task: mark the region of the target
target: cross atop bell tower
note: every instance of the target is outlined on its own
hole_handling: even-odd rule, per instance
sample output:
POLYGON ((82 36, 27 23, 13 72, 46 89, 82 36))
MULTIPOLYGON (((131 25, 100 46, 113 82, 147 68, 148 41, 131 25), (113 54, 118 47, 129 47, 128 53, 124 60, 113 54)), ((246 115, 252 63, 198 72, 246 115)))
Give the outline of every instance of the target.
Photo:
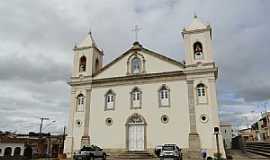
POLYGON ((135 24, 134 29, 131 30, 135 33, 135 41, 138 41, 138 35, 139 31, 143 28, 139 28, 139 27, 140 26, 136 25, 135 24))

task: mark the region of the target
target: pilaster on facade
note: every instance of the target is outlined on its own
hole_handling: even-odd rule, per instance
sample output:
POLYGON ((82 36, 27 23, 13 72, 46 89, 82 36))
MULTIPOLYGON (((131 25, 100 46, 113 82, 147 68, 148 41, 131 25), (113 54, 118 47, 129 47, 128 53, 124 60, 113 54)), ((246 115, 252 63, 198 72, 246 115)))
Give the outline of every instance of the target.
POLYGON ((91 88, 87 88, 89 89, 86 89, 86 101, 85 110, 84 125, 82 140, 82 143, 80 144, 85 145, 89 145, 90 143, 89 127, 90 115, 90 109, 91 93, 91 88))
POLYGON ((200 139, 199 135, 197 131, 196 122, 196 115, 194 99, 194 89, 193 91, 194 85, 194 81, 192 80, 187 80, 188 94, 188 103, 189 109, 190 127, 190 131, 188 139, 189 141, 189 153, 190 159, 199 159, 200 157, 200 150, 201 146, 200 143, 200 139))

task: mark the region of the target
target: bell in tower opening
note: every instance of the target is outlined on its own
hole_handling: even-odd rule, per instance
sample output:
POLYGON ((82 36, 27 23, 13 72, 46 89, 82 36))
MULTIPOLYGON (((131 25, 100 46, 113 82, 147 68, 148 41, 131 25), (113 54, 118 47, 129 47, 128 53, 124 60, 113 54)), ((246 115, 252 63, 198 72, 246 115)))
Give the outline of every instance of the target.
POLYGON ((84 56, 83 55, 80 59, 79 72, 85 72, 86 70, 86 57, 84 56))
POLYGON ((196 60, 200 60, 204 59, 203 52, 202 44, 200 42, 196 42, 196 44, 195 42, 193 46, 194 54, 194 59, 196 60))

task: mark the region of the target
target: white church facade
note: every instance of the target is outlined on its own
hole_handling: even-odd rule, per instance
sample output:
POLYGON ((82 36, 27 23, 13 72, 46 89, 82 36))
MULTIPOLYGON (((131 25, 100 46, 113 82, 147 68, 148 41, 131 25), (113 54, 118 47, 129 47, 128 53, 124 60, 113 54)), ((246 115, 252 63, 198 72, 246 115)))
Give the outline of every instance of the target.
MULTIPOLYGON (((83 145, 94 144, 99 146, 110 152, 135 151, 147 151, 152 152, 156 146, 168 143, 176 144, 181 148, 187 151, 199 153, 202 150, 206 151, 208 155, 212 155, 217 152, 216 141, 214 133, 214 127, 219 127, 218 107, 216 93, 216 82, 218 69, 213 60, 212 39, 212 30, 210 25, 205 24, 195 17, 191 25, 184 28, 182 32, 182 36, 184 40, 185 54, 185 63, 172 59, 148 49, 144 48, 139 42, 135 42, 130 49, 108 64, 103 67, 103 52, 96 45, 91 33, 77 46, 74 49, 74 56, 72 76, 69 83, 71 87, 71 94, 67 137, 65 141, 65 152, 69 158, 74 152, 79 150, 83 145)), ((220 147, 222 152, 224 152, 221 136, 220 139, 220 147)))

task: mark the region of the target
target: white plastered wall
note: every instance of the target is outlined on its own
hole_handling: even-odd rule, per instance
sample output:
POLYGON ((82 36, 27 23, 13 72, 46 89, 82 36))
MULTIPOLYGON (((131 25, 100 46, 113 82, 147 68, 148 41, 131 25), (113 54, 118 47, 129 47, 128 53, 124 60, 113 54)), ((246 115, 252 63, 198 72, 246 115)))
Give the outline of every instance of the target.
MULTIPOLYGON (((218 110, 216 92, 216 84, 214 75, 213 74, 198 75, 189 77, 189 78, 194 79, 194 94, 195 105, 196 119, 197 130, 199 134, 201 143, 201 149, 206 150, 207 150, 208 154, 212 156, 213 156, 213 154, 217 152, 216 138, 214 134, 214 127, 220 127, 219 123, 220 125, 218 114, 218 110), (199 104, 197 100, 196 91, 196 86, 201 83, 203 83, 206 87, 207 91, 207 99, 208 103, 204 104, 199 104), (202 115, 206 115, 208 120, 205 122, 202 121, 201 118, 202 115)), ((223 145, 223 140, 221 134, 219 136, 219 144, 221 152, 224 157, 225 153, 223 145)))
POLYGON ((123 85, 111 87, 93 88, 92 95, 92 99, 90 111, 90 139, 91 143, 99 145, 104 148, 111 149, 126 149, 126 128, 125 124, 129 116, 136 112, 145 118, 147 125, 146 129, 147 137, 147 148, 153 148, 157 145, 167 143, 176 143, 182 148, 188 148, 189 120, 188 108, 187 91, 186 83, 183 81, 171 81, 169 82, 158 82, 150 84, 137 84, 126 86, 123 85), (158 91, 162 84, 166 84, 170 88, 171 103, 169 108, 159 108, 158 91), (135 110, 130 108, 130 92, 135 86, 139 87, 142 92, 142 108, 135 110), (115 110, 113 111, 104 111, 104 94, 110 89, 112 89, 116 95, 115 110), (161 122, 161 116, 165 114, 169 117, 169 121, 166 125, 161 122), (109 117, 112 118, 113 122, 112 126, 107 126, 105 123, 105 119, 109 117))

